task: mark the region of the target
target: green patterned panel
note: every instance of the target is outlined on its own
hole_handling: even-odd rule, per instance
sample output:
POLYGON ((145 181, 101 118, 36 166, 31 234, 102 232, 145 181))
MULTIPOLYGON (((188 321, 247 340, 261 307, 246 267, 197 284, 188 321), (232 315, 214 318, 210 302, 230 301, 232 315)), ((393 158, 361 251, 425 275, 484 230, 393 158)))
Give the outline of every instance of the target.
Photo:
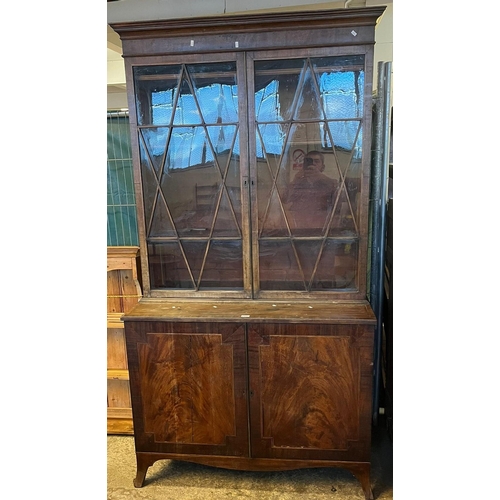
POLYGON ((130 134, 128 113, 118 112, 108 112, 107 117, 107 246, 138 246, 137 218, 133 178, 132 157, 130 142, 130 134))

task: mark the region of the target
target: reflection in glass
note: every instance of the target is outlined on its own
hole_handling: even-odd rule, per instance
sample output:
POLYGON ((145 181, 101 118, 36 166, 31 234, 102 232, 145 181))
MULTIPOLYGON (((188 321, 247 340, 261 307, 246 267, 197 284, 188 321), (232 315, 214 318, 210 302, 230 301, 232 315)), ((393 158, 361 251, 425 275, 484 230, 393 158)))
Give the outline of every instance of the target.
POLYGON ((305 276, 299 265, 299 264, 292 241, 284 241, 269 239, 261 239, 259 246, 259 258, 260 290, 295 290, 300 291, 305 289, 307 285, 305 276))
POLYGON ((154 243, 152 242, 148 243, 148 256, 150 280, 151 289, 168 288, 187 288, 194 289, 194 281, 188 267, 179 242, 175 241, 170 242, 154 243))
POLYGON ((149 243, 148 248, 149 268, 151 285, 152 289, 173 288, 199 290, 217 289, 222 287, 231 288, 243 288, 243 269, 241 241, 214 240, 210 241, 194 241, 184 240, 183 242, 149 243))
POLYGON ((240 183, 238 109, 238 92, 236 80, 236 66, 234 62, 209 64, 158 66, 134 68, 134 75, 137 92, 137 118, 139 126, 140 161, 143 180, 144 209, 152 289, 177 288, 197 290, 201 287, 242 288, 241 200, 240 183), (220 257, 225 259, 224 266, 216 271, 215 260, 220 257), (237 273, 234 268, 235 261, 240 268, 237 273), (228 238, 216 242, 214 238, 228 238))
POLYGON ((356 288, 356 283, 359 200, 362 174, 361 166, 362 121, 364 78, 364 57, 360 55, 349 56, 294 59, 255 62, 256 144, 257 194, 260 288, 264 290, 331 290, 356 288), (339 250, 348 238, 349 244, 349 259, 339 250))
POLYGON ((222 241, 212 240, 209 249, 203 271, 200 286, 200 290, 210 289, 223 287, 232 288, 234 287, 239 288, 243 288, 243 273, 242 246, 241 241, 222 241))
POLYGON ((291 240, 287 241, 268 239, 263 239, 260 243, 260 258, 259 265, 261 290, 288 290, 305 291, 350 290, 356 288, 358 243, 355 239, 348 242, 335 241, 331 239, 322 241, 316 240, 291 240))
MULTIPOLYGON (((219 63, 216 69, 214 64, 205 65, 201 64, 195 65, 187 65, 186 71, 190 78, 193 88, 193 93, 196 97, 204 123, 229 123, 238 121, 238 102, 237 87, 234 75, 230 74, 235 72, 235 67, 233 63, 223 64, 219 63)), ((189 91, 186 95, 192 98, 189 91)))

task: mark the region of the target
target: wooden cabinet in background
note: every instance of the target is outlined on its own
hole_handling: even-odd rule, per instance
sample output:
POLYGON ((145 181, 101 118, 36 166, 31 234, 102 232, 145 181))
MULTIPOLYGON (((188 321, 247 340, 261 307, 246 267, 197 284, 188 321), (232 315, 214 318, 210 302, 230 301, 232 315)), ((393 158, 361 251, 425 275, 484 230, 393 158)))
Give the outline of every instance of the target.
POLYGON ((107 430, 109 434, 133 434, 133 428, 128 369, 124 330, 124 325, 122 319, 123 314, 130 311, 137 303, 142 296, 137 273, 139 247, 108 247, 107 252, 107 430))

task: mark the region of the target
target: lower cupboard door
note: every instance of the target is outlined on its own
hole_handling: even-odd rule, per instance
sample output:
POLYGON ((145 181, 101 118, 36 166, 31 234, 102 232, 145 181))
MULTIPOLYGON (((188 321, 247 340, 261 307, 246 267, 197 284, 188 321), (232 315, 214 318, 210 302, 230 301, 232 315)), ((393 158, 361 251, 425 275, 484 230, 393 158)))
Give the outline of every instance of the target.
POLYGON ((125 326, 136 445, 136 451, 197 455, 248 456, 248 430, 247 373, 244 324, 151 322, 126 322, 125 326))
POLYGON ((362 325, 274 324, 259 325, 253 324, 248 326, 250 388, 250 404, 251 452, 253 457, 258 458, 317 460, 342 460, 369 461, 370 455, 372 362, 373 327, 362 325))

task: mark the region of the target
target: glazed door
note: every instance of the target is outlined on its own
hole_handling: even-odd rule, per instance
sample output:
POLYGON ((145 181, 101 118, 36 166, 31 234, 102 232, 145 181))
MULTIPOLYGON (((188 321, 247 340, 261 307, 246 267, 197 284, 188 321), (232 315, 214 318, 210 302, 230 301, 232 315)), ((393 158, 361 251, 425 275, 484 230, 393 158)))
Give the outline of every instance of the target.
POLYGON ((137 123, 132 125, 133 140, 137 141, 136 178, 142 179, 142 189, 137 193, 142 247, 145 295, 157 297, 197 297, 215 295, 219 297, 250 297, 252 287, 250 274, 247 151, 247 111, 244 75, 243 54, 210 54, 203 58, 192 56, 154 58, 152 64, 131 67, 135 88, 133 105, 137 123))
POLYGON ((344 298, 359 298, 364 292, 364 264, 360 258, 366 246, 366 218, 361 219, 361 205, 368 188, 363 182, 368 175, 370 146, 363 138, 364 120, 369 109, 365 78, 365 55, 364 51, 343 53, 341 49, 281 51, 281 58, 278 51, 249 53, 247 59, 247 72, 249 76, 249 111, 252 118, 250 132, 250 164, 252 184, 252 216, 254 295, 261 298, 279 295, 289 297, 312 297, 340 292, 344 298))
POLYGON ((249 356, 251 449, 252 457, 259 458, 321 460, 369 460, 370 440, 373 327, 356 325, 278 324, 250 324, 248 328, 249 356))
POLYGON ((125 322, 136 445, 137 452, 234 456, 248 456, 248 430, 247 375, 245 340, 245 325, 233 323, 125 322))
POLYGON ((366 293, 367 212, 370 149, 369 134, 362 133, 370 120, 371 74, 365 75, 370 62, 366 46, 348 48, 306 49, 204 55, 204 63, 195 55, 156 57, 151 64, 129 67, 135 87, 131 124, 139 158, 135 158, 136 178, 141 179, 142 189, 137 192, 143 262, 144 296, 157 297, 280 298, 323 298, 362 299, 366 293))

